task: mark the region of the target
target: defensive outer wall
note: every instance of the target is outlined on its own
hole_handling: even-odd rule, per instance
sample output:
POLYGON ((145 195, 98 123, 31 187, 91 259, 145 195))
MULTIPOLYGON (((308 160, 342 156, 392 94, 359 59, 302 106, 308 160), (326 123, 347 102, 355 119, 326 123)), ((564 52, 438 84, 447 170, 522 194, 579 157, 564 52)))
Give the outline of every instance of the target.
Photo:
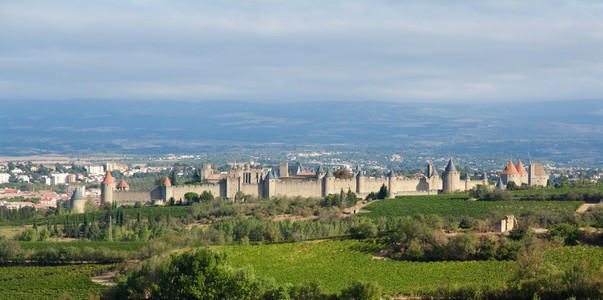
POLYGON ((313 173, 301 173, 279 178, 274 171, 264 172, 256 170, 245 170, 238 168, 233 169, 227 174, 211 174, 210 168, 204 167, 202 172, 203 184, 172 186, 168 179, 162 186, 158 186, 149 191, 129 191, 124 181, 117 188, 109 172, 101 185, 101 203, 111 203, 115 202, 119 205, 132 205, 138 202, 145 204, 163 205, 173 197, 177 201, 185 201, 184 195, 189 192, 200 194, 206 191, 210 192, 215 196, 233 200, 238 192, 257 197, 264 198, 280 195, 284 196, 323 197, 341 192, 354 191, 358 197, 365 198, 370 192, 378 192, 383 185, 387 187, 391 197, 402 195, 429 195, 467 191, 478 185, 488 185, 487 178, 473 179, 466 177, 462 180, 451 158, 442 176, 438 175, 433 165, 428 164, 426 175, 418 178, 408 178, 404 176, 398 176, 391 171, 387 177, 377 178, 365 176, 362 171, 354 171, 349 179, 335 178, 331 170, 324 172, 320 169, 313 173))

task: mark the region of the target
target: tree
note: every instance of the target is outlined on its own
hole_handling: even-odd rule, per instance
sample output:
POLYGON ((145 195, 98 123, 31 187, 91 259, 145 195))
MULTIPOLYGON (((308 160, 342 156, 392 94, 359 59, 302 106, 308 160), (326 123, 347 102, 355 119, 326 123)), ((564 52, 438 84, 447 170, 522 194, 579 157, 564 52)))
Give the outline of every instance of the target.
POLYGON ((172 173, 170 175, 170 179, 171 185, 176 186, 174 185, 178 185, 177 179, 176 170, 172 170, 172 173))
POLYGON ((345 202, 347 207, 350 207, 355 205, 357 201, 357 197, 355 193, 350 190, 352 189, 349 189, 347 193, 345 202))
POLYGON ((334 177, 340 179, 349 179, 351 178, 351 174, 349 170, 345 169, 340 169, 333 172, 334 177))
POLYGON ((21 247, 19 243, 11 240, 7 240, 3 237, 1 238, 0 239, 0 261, 7 261, 9 260, 15 256, 21 251, 21 247))
POLYGON ((559 223, 550 227, 548 233, 548 237, 551 239, 557 239, 563 241, 567 245, 576 245, 578 237, 578 227, 574 225, 566 223, 559 223))
POLYGON ((199 182, 203 181, 202 180, 201 176, 201 172, 200 170, 196 170, 193 175, 193 181, 194 183, 199 182))
POLYGON ((472 227, 473 227, 473 222, 469 217, 465 216, 464 216, 460 222, 459 225, 460 228, 464 229, 468 229, 472 227))
POLYGON ((199 198, 200 198, 200 201, 206 202, 213 201, 214 199, 214 195, 209 191, 203 191, 199 198))
POLYGON ((174 253, 167 259, 161 262, 153 261, 146 263, 141 269, 131 272, 125 282, 120 283, 116 289, 111 291, 113 298, 156 299, 241 299, 260 298, 263 290, 262 281, 256 278, 250 269, 246 268, 240 269, 234 269, 228 266, 226 252, 214 251, 209 248, 203 248, 182 253, 174 253))
POLYGON ((477 236, 473 234, 460 234, 451 239, 446 248, 447 259, 452 260, 458 260, 465 261, 473 258, 476 256, 479 245, 479 242, 477 236))
POLYGON ((350 228, 350 233, 353 237, 361 239, 375 237, 377 234, 377 226, 371 222, 370 221, 366 221, 361 223, 356 226, 350 228))
POLYGON ((507 184, 506 188, 509 190, 517 190, 518 188, 517 184, 513 181, 509 181, 507 184))
POLYGON ((385 199, 390 197, 390 192, 389 192, 387 187, 383 184, 380 189, 377 195, 377 199, 385 199))
POLYGON ((193 192, 188 192, 184 194, 184 198, 188 200, 187 201, 188 203, 199 202, 199 195, 197 193, 193 192))
POLYGON ((378 199, 378 194, 374 192, 370 192, 365 199, 368 201, 374 200, 378 199))
POLYGON ((370 300, 375 300, 381 298, 381 286, 376 282, 371 282, 365 283, 358 281, 356 281, 349 286, 342 290, 340 299, 370 300))

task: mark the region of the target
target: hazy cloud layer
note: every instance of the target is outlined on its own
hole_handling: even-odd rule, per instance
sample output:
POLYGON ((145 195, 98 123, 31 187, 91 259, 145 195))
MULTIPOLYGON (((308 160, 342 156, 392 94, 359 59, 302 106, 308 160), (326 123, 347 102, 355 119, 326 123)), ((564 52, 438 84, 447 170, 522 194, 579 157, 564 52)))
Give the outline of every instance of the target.
POLYGON ((598 99, 603 94, 603 4, 597 1, 323 1, 34 1, 0 2, 0 99, 151 99, 281 101, 336 100, 435 101, 507 101, 598 99))

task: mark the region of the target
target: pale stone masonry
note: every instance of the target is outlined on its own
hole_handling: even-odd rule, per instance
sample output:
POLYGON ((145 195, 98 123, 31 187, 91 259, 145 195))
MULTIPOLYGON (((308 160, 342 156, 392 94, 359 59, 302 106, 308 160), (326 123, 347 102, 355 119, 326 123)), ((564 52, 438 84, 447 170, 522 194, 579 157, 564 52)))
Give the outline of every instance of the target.
MULTIPOLYGON (((321 166, 312 171, 304 170, 299 163, 289 167, 287 162, 279 164, 279 167, 267 172, 252 169, 247 165, 233 168, 226 174, 214 174, 210 164, 204 164, 200 172, 203 184, 172 186, 167 178, 162 186, 158 186, 149 191, 131 191, 124 180, 117 186, 109 171, 101 185, 101 203, 111 203, 115 201, 119 205, 132 205, 138 202, 145 204, 163 205, 173 197, 177 201, 185 201, 184 195, 189 192, 200 194, 206 191, 210 192, 215 196, 233 200, 238 192, 262 198, 278 196, 324 197, 331 194, 350 191, 363 198, 372 192, 378 192, 383 185, 387 186, 391 197, 402 195, 433 195, 441 193, 465 192, 478 185, 488 185, 488 179, 484 176, 479 179, 472 179, 466 175, 462 180, 453 160, 450 159, 441 178, 432 164, 428 164, 425 176, 410 178, 403 176, 398 176, 392 171, 384 178, 366 177, 360 169, 350 172, 351 177, 347 179, 335 177, 331 168, 325 172, 321 166)), ((538 178, 528 181, 530 176, 526 176, 526 182, 542 182, 538 178)), ((538 169, 533 170, 530 163, 530 172, 539 173, 538 169)))

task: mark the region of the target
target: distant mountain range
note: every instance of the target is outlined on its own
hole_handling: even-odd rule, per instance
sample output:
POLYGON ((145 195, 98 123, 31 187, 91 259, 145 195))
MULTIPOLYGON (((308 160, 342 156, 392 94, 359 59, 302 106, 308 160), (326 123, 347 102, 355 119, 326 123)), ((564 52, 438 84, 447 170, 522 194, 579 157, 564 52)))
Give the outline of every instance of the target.
POLYGON ((487 103, 471 104, 401 104, 381 102, 331 102, 327 101, 277 104, 220 101, 212 102, 83 100, 55 101, 18 101, 2 100, 0 114, 0 155, 26 155, 50 153, 105 152, 149 154, 212 151, 237 145, 252 144, 279 145, 283 147, 316 144, 328 147, 332 145, 347 145, 356 149, 381 149, 436 153, 492 153, 527 154, 558 161, 580 161, 603 166, 603 101, 583 101, 492 104, 487 103))

